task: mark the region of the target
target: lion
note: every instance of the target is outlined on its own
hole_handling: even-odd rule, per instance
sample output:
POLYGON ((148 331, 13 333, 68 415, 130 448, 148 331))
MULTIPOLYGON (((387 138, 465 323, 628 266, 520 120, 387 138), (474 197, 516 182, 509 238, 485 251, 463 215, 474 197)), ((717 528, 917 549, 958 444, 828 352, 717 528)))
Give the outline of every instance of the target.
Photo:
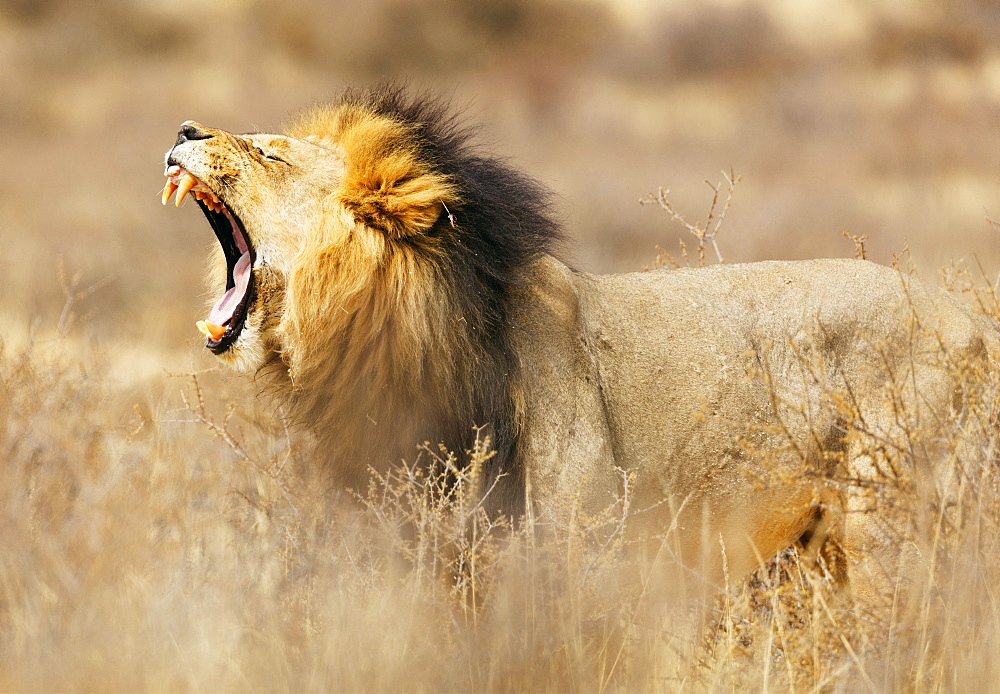
MULTIPOLYGON (((209 350, 233 369, 265 379, 290 418, 313 433, 340 485, 363 488, 370 470, 381 471, 413 455, 419 442, 439 443, 454 451, 467 451, 486 428, 494 451, 486 469, 493 509, 540 522, 599 516, 628 497, 630 533, 649 539, 671 534, 671 557, 702 566, 711 579, 741 576, 792 544, 834 547, 844 559, 844 583, 862 586, 899 555, 871 489, 888 478, 918 473, 898 470, 892 442, 962 411, 964 364, 992 370, 999 336, 993 322, 904 272, 865 261, 842 259, 752 263, 607 275, 580 272, 557 259, 564 238, 544 186, 474 147, 468 130, 441 102, 394 87, 348 90, 334 103, 312 107, 277 134, 237 134, 187 121, 167 154, 164 199, 195 197, 219 240, 210 275, 219 297, 200 326, 209 350)), ((932 478, 941 455, 916 456, 932 478)))

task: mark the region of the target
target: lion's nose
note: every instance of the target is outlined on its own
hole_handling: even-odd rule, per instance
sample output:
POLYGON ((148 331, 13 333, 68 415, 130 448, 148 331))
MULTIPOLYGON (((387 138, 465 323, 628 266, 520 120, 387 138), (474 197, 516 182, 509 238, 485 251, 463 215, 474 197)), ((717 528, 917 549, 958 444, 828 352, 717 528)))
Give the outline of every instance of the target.
POLYGON ((199 124, 193 121, 186 121, 181 127, 178 133, 177 145, 188 140, 201 140, 213 137, 211 133, 207 132, 205 128, 199 124))

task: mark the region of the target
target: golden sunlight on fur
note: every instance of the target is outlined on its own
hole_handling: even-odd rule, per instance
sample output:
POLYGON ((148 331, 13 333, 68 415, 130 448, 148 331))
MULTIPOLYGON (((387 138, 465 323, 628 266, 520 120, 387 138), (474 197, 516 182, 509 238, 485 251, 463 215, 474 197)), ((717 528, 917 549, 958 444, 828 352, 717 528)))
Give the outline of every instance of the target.
POLYGON ((485 431, 495 452, 483 468, 490 510, 530 516, 557 527, 610 513, 628 516, 628 536, 665 560, 692 567, 710 585, 740 576, 795 542, 865 597, 877 598, 892 568, 911 561, 873 504, 873 488, 949 485, 938 470, 943 455, 930 444, 901 463, 913 427, 929 428, 964 408, 967 373, 992 371, 1000 342, 995 324, 898 270, 852 260, 777 262, 601 276, 571 270, 553 255, 562 235, 550 212, 547 194, 536 182, 470 147, 468 134, 441 103, 384 87, 347 92, 337 103, 308 110, 280 134, 238 135, 187 122, 166 158, 170 180, 194 192, 221 244, 211 279, 217 299, 210 313, 207 347, 238 371, 262 373, 288 417, 313 435, 337 486, 364 489, 371 470, 382 473, 425 441, 466 452, 485 431), (656 543, 670 532, 675 538, 667 553, 656 543))

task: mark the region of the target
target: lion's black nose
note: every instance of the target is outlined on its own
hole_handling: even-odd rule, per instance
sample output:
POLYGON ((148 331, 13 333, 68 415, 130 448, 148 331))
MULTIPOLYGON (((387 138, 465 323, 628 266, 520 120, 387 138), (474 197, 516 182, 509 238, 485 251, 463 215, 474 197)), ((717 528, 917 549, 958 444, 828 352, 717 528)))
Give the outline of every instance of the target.
POLYGON ((181 127, 178 133, 178 137, 176 145, 188 140, 200 140, 212 138, 214 136, 208 132, 199 124, 193 121, 186 121, 181 127))

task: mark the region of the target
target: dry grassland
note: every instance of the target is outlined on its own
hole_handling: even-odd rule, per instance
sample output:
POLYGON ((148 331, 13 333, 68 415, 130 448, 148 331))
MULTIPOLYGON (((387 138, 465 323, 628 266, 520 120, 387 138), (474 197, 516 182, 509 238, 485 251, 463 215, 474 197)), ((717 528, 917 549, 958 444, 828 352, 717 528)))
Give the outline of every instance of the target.
POLYGON ((478 466, 489 447, 452 458, 432 448, 363 491, 335 490, 257 388, 214 369, 194 333, 209 232, 194 213, 162 214, 157 201, 163 153, 186 118, 238 131, 274 127, 287 112, 354 82, 402 74, 476 101, 471 115, 490 124, 484 138, 557 189, 584 268, 628 271, 653 262, 657 242, 679 259, 669 212, 634 202, 659 184, 672 184, 671 202, 686 215, 712 197, 699 178, 730 166, 746 177, 728 214, 722 251, 727 261, 851 254, 842 230, 867 237, 867 253, 884 263, 909 244, 926 279, 940 265, 945 286, 997 318, 998 239, 983 210, 1000 216, 1000 55, 993 41, 1000 15, 987 0, 817 3, 821 16, 794 10, 798 3, 728 2, 698 12, 688 3, 517 2, 433 0, 414 13, 405 2, 315 3, 299 0, 203 3, 196 14, 173 4, 13 0, 0 7, 0 161, 0 468, 0 691, 793 691, 1000 690, 1000 427, 1000 376, 967 369, 966 408, 933 432, 903 428, 906 440, 880 445, 902 470, 920 461, 932 436, 953 482, 942 489, 903 476, 871 490, 874 499, 908 531, 898 538, 919 561, 886 590, 885 604, 858 605, 836 591, 822 571, 790 550, 747 579, 716 587, 669 561, 670 531, 656 556, 638 556, 613 532, 621 510, 565 528, 536 528, 483 517, 475 505, 478 466))
MULTIPOLYGON (((510 530, 508 522, 485 519, 476 508, 477 470, 487 449, 473 451, 462 473, 451 458, 431 449, 353 498, 337 499, 265 408, 230 405, 229 400, 254 403, 252 395, 232 391, 212 372, 171 378, 172 406, 149 409, 135 390, 120 385, 106 359, 80 359, 69 338, 56 339, 20 350, 5 349, 0 366, 1 449, 3 467, 0 592, 0 690, 401 691, 616 691, 792 688, 797 690, 978 689, 997 679, 1000 503, 997 455, 1000 384, 985 374, 970 373, 969 392, 978 396, 944 428, 951 454, 946 463, 957 481, 946 495, 924 492, 910 479, 890 480, 874 496, 886 513, 904 515, 913 534, 903 538, 920 556, 919 570, 887 588, 886 605, 861 606, 837 594, 827 577, 789 551, 746 580, 717 592, 693 574, 630 556, 620 543, 598 545, 599 520, 564 528, 510 530)), ((910 446, 895 451, 901 466, 922 450, 921 432, 908 432, 910 446)))

